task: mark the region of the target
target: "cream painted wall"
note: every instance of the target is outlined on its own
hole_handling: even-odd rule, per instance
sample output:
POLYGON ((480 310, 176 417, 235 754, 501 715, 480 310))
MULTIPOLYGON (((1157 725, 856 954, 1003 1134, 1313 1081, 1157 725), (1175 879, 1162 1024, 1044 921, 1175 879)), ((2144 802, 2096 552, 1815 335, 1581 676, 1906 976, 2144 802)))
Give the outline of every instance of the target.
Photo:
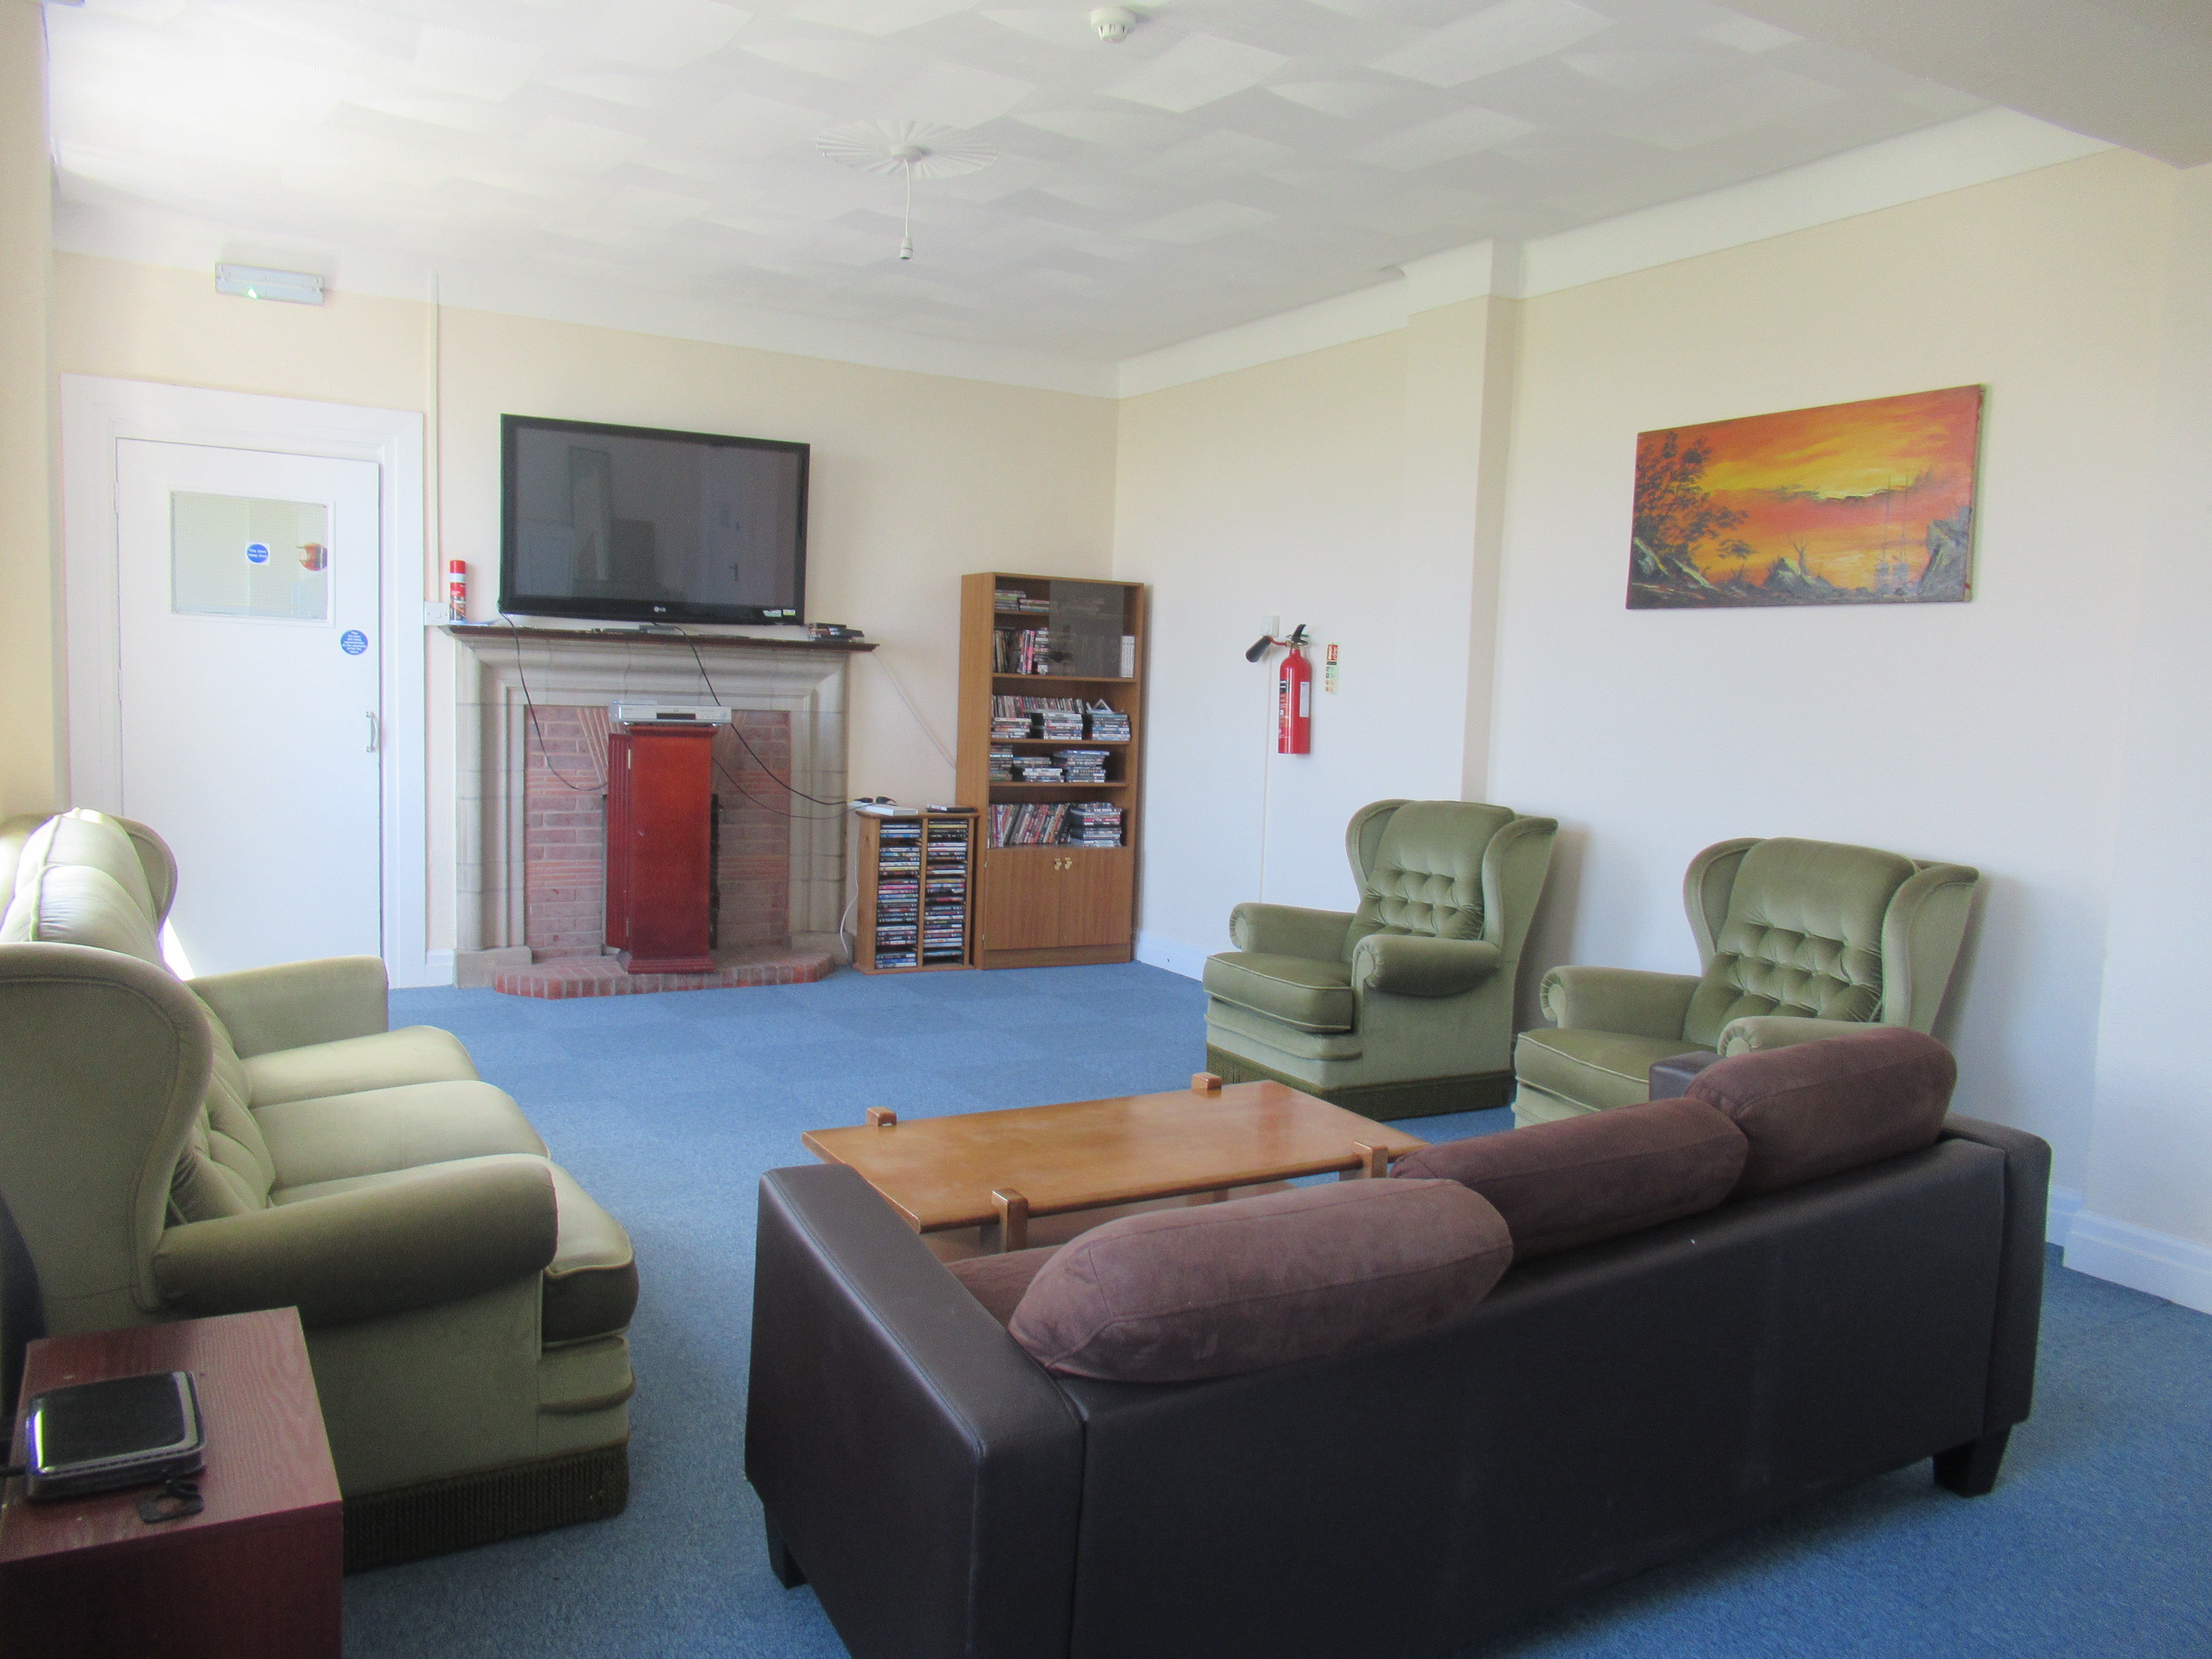
POLYGON ((1343 909, 1356 902, 1342 835, 1352 812, 1376 798, 1459 796, 1471 752, 1466 732, 1487 730, 1496 597, 1494 503, 1481 490, 1483 456, 1502 463, 1504 431, 1496 390, 1510 345, 1513 301, 1482 299, 1416 312, 1399 331, 1131 398, 1121 404, 1114 573, 1153 586, 1140 955, 1194 974, 1207 952, 1226 947, 1229 911, 1244 899, 1343 909), (1287 631, 1303 621, 1317 643, 1312 753, 1293 757, 1274 754, 1273 675, 1242 658, 1270 615, 1287 631), (1340 646, 1340 690, 1322 690, 1326 645, 1340 646))
POLYGON ((1983 869, 1978 939, 1940 1030, 1961 1054, 1960 1109, 2033 1130, 2054 1143, 2058 1182, 2077 1188, 2085 1178, 2137 558, 2145 536, 2171 172, 2118 151, 1527 302, 1509 490, 1492 793, 1561 817, 1565 853, 1534 957, 1693 972, 1697 963, 1678 888, 1692 853, 1728 836, 1792 835, 1865 843, 1983 869), (1969 383, 1986 386, 1973 599, 1911 608, 1628 612, 1623 604, 1635 435, 1647 428, 1969 383))
POLYGON ((60 799, 58 690, 58 627, 51 506, 53 392, 50 367, 48 295, 51 270, 51 167, 46 140, 43 11, 26 0, 0 0, 0 816, 52 809, 60 799))
POLYGON ((2212 936, 2212 867, 2205 850, 2212 826, 2212 650, 2207 650, 2205 617, 2212 612, 2212 166, 2179 176, 2166 325, 2159 352, 2163 370, 2150 532, 2144 540, 2145 579, 2124 652, 2135 672, 2118 807, 2119 825, 2098 1051, 2096 1109, 2083 1212, 2069 1249, 2068 1262, 2212 1310, 2212 1089, 2203 1063, 2205 941, 2212 936))
MULTIPOLYGON (((992 568, 1103 575, 1110 562, 1115 413, 1111 401, 585 326, 338 293, 321 309, 223 299, 205 274, 65 254, 57 258, 56 354, 61 370, 428 411, 444 545, 432 534, 425 596, 441 592, 446 557, 470 562, 474 615, 489 616, 497 591, 499 414, 512 412, 796 439, 813 444, 808 615, 855 624, 882 642, 881 661, 858 666, 851 713, 852 783, 857 793, 943 799, 953 775, 890 687, 895 672, 948 749, 954 740, 958 574, 992 568)), ((430 655, 431 946, 450 947, 453 938, 453 647, 438 635, 430 655)))

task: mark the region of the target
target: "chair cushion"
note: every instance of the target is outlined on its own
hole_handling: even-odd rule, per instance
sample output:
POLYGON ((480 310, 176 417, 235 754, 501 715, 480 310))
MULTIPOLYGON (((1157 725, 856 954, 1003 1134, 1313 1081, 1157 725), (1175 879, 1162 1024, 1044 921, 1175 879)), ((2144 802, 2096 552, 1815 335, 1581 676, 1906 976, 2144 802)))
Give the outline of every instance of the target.
POLYGON ((1352 1030, 1356 1015, 1350 963, 1268 953, 1231 951, 1209 957, 1203 970, 1203 985, 1212 996, 1307 1031, 1339 1032, 1352 1030))
POLYGON ((50 863, 33 866, 28 857, 19 866, 14 896, 0 922, 0 943, 59 943, 96 948, 129 955, 158 968, 164 965, 155 930, 146 909, 107 873, 92 866, 50 863))
POLYGON ((354 1176, 394 1171, 459 1158, 502 1153, 545 1154, 546 1148, 516 1103, 504 1091, 481 1081, 452 1081, 414 1085, 286 1103, 253 1111, 275 1164, 276 1201, 287 1201, 283 1190, 354 1176))
MULTIPOLYGON (((630 1242, 625 1230, 560 1166, 548 1163, 556 1198, 557 1229, 554 1258, 545 1269, 541 1297, 541 1340, 545 1344, 586 1341, 617 1333, 629 1325, 638 1296, 638 1282, 630 1242)), ((414 1168, 330 1180, 276 1191, 274 1202, 281 1206, 410 1181, 421 1171, 414 1168)))
POLYGON ((1654 1061, 1682 1053, 1686 1045, 1680 1037, 1648 1037, 1592 1030, 1547 1028, 1522 1031, 1515 1048, 1516 1076, 1562 1098, 1599 1110, 1638 1103, 1649 1098, 1649 1069, 1654 1061))
POLYGON ((542 1339, 546 1343, 586 1340, 619 1333, 629 1326, 638 1299, 639 1284, 631 1242, 625 1230, 559 1165, 552 1166, 558 1210, 558 1235, 555 1257, 545 1271, 542 1313, 542 1339))
POLYGON ((1393 804, 1386 817, 1369 817, 1372 806, 1354 817, 1350 832, 1352 854, 1362 884, 1361 901, 1346 939, 1346 951, 1371 933, 1384 932, 1461 939, 1480 939, 1484 928, 1482 864, 1490 842, 1516 815, 1509 810, 1481 803, 1458 801, 1409 801, 1393 804))
POLYGON ((1948 1049, 1932 1037, 1900 1027, 1875 1027, 1863 1032, 1729 1058, 1705 1069, 1690 1085, 1685 1098, 1710 1104, 1731 1118, 1749 1143, 1749 1156, 1735 1193, 1741 1196, 1778 1190, 1924 1147, 1936 1140, 1956 1082, 1956 1064, 1948 1049))
POLYGON ((1032 1281, 1060 1247, 1045 1247, 959 1259, 947 1264, 951 1272, 1001 1325, 1006 1325, 1032 1281))
POLYGON ((49 867, 80 866, 97 869, 114 881, 152 927, 156 922, 157 910, 142 862, 128 832, 115 820, 91 809, 80 808, 50 817, 24 841, 16 872, 26 881, 40 870, 49 867))
POLYGON ((1108 1380, 1161 1383, 1223 1376, 1333 1353, 1425 1329, 1474 1307, 1509 1266, 1513 1245, 1504 1222, 1488 1203, 1456 1182, 1382 1180, 1342 1182, 1124 1218, 1078 1237, 1048 1261, 1023 1296, 1008 1328, 1014 1339, 1048 1370, 1108 1380))
POLYGON ((1391 1176, 1455 1180, 1489 1201, 1504 1218, 1513 1238, 1516 1260, 1530 1259, 1709 1210, 1725 1201, 1741 1178, 1749 1149, 1744 1135, 1725 1115, 1703 1103, 1670 1099, 1427 1146, 1395 1161, 1391 1176))
POLYGON ((1882 996, 1881 949, 1883 924, 1892 898, 1915 872, 1911 861, 1896 854, 1847 845, 1780 837, 1760 841, 1745 854, 1729 892, 1728 911, 1683 1028, 1689 1046, 1714 1048, 1722 1029, 1737 1017, 1777 1014, 1865 1022, 1879 1015, 1882 996))
POLYGON ((249 1108, 246 1073, 226 1024, 202 1002, 198 1003, 209 1023, 211 1052, 210 1073, 202 1107, 172 1175, 170 1206, 177 1218, 186 1222, 220 1218, 266 1208, 277 1170, 259 1125, 249 1108))
POLYGON ((289 1102, 422 1083, 478 1080, 478 1074, 465 1048, 450 1032, 428 1026, 411 1027, 255 1055, 243 1062, 252 1105, 257 1109, 289 1102))

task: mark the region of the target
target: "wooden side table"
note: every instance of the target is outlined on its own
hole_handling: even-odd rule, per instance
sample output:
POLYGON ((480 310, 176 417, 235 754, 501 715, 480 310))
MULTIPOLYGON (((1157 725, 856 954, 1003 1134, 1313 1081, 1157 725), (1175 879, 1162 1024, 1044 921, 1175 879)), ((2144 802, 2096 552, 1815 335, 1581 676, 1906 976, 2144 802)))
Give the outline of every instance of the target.
POLYGON ((34 1504, 24 1499, 21 1479, 9 1480, 0 1508, 0 1640, 9 1652, 56 1659, 74 1656, 156 1655, 177 1659, 340 1659, 343 1507, 297 1311, 289 1308, 39 1340, 29 1345, 9 1462, 24 1461, 23 1408, 32 1395, 51 1388, 148 1372, 184 1370, 193 1373, 207 1435, 202 1513, 161 1524, 144 1523, 136 1507, 143 1488, 34 1504))

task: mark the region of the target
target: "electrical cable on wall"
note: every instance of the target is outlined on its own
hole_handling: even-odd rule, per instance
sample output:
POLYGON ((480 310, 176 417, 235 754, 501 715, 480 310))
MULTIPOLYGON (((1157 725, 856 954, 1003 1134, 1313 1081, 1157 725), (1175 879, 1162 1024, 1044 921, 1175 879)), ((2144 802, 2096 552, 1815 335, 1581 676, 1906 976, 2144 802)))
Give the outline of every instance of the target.
MULTIPOLYGON (((713 763, 739 794, 765 810, 780 812, 791 818, 811 822, 824 822, 844 816, 845 803, 814 797, 779 777, 753 748, 734 720, 728 728, 767 777, 792 795, 815 804, 838 809, 832 814, 803 814, 787 805, 772 805, 757 799, 717 758, 713 763)), ((690 649, 705 689, 717 708, 727 707, 719 696, 694 637, 680 627, 677 630, 690 649)))
POLYGON ((539 717, 527 685, 520 628, 513 618, 501 612, 498 619, 509 628, 514 649, 518 685, 524 695, 528 726, 537 738, 538 750, 554 779, 574 793, 604 793, 607 781, 603 770, 595 782, 581 785, 573 782, 560 769, 544 740, 539 717))

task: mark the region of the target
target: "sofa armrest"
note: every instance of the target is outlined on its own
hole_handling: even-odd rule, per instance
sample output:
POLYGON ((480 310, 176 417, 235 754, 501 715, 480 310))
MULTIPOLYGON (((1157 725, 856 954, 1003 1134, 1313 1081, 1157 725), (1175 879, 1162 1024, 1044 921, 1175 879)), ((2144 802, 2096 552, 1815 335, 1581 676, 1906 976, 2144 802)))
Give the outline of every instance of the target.
POLYGON ((1763 1052, 1789 1046, 1863 1032, 1873 1028, 1866 1022, 1837 1020, 1809 1017, 1769 1015, 1741 1017, 1729 1023, 1721 1031, 1715 1045, 1723 1059, 1752 1052, 1763 1052))
POLYGON ((1449 997, 1468 991, 1498 973, 1504 957, 1498 945, 1482 941, 1377 933, 1365 936, 1353 950, 1352 981, 1356 988, 1426 998, 1449 997))
POLYGON ((1541 983, 1543 1012, 1562 1028, 1591 1030, 1657 1038, 1681 1037, 1692 998, 1701 982, 1698 976, 1601 967, 1562 966, 1549 969, 1541 983))
POLYGON ((1233 908, 1229 928, 1237 950, 1258 953, 1285 955, 1333 962, 1344 960, 1347 933, 1354 918, 1352 914, 1251 902, 1239 904, 1233 908))
POLYGON ((380 1033, 389 1029, 388 989, 384 963, 374 957, 349 957, 295 963, 193 979, 189 986, 227 1027, 240 1059, 321 1042, 380 1033))
POLYGON ((1064 1394, 854 1170, 829 1165, 770 1170, 761 1180, 745 1448, 745 1469, 783 1543, 854 1659, 1021 1659, 1068 1651, 1084 1449, 1083 1428, 1064 1394))
POLYGON ((337 1325, 465 1298, 542 1271, 554 1258, 557 1237, 556 1203, 550 1167, 542 1158, 505 1153, 426 1166, 407 1179, 222 1218, 175 1224, 165 1230, 154 1254, 155 1277, 163 1296, 199 1316, 296 1304, 307 1328, 337 1325))
POLYGON ((2002 1126, 1954 1115, 1945 1118, 1941 1138, 1964 1140, 1993 1148, 2005 1155, 2006 1211, 1984 1435, 1996 1433, 2027 1419, 2032 1406, 2045 1279, 2051 1147, 2039 1136, 2002 1126))

